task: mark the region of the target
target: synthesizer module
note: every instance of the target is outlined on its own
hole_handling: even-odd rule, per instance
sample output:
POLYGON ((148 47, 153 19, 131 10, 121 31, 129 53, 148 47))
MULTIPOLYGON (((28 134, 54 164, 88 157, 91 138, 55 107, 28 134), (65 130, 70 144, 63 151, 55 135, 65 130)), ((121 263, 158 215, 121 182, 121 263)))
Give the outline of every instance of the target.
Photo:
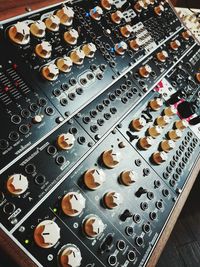
POLYGON ((199 159, 200 149, 200 45, 178 17, 170 2, 166 0, 76 0, 67 1, 0 22, 0 117, 1 123, 0 142, 0 239, 2 244, 10 244, 10 254, 21 252, 24 258, 19 261, 20 266, 47 267, 97 267, 104 266, 129 267, 133 266, 138 267, 146 266, 165 227, 199 159))

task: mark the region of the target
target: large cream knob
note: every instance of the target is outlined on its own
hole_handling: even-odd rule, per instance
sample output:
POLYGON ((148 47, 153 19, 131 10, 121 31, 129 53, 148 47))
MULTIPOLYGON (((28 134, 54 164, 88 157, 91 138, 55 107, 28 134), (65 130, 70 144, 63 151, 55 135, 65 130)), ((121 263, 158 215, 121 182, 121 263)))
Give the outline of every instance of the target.
POLYGON ((162 131, 162 127, 158 126, 153 126, 148 128, 148 132, 151 137, 155 138, 160 135, 162 131))
POLYGON ((33 35, 38 38, 41 38, 45 36, 46 25, 45 24, 43 21, 39 20, 40 21, 37 21, 31 24, 30 26, 30 30, 32 34, 33 35))
POLYGON ((138 119, 133 119, 131 123, 131 126, 134 130, 139 131, 146 125, 146 123, 145 119, 141 118, 136 118, 138 119))
POLYGON ((75 49, 77 50, 73 50, 70 54, 70 57, 73 63, 77 65, 79 65, 83 64, 83 61, 85 57, 85 55, 83 51, 79 49, 75 49))
POLYGON ((83 45, 82 49, 86 57, 90 58, 94 57, 94 55, 97 49, 95 45, 96 44, 90 43, 83 45))
POLYGON ((48 30, 55 32, 57 32, 59 29, 60 21, 59 17, 55 15, 53 15, 49 16, 45 21, 45 24, 48 30))
POLYGON ((144 5, 144 9, 147 9, 150 4, 151 4, 150 0, 143 0, 144 5))
POLYGON ((158 52, 156 56, 158 61, 164 63, 168 57, 168 53, 167 52, 163 50, 164 51, 158 52))
POLYGON ((101 5, 104 9, 109 10, 111 9, 112 5, 114 2, 113 0, 101 0, 101 5))
POLYGON ((182 31, 181 35, 184 40, 188 41, 190 39, 191 35, 190 31, 188 30, 187 30, 183 32, 182 31))
POLYGON ((132 171, 123 171, 120 176, 120 179, 123 184, 127 186, 129 186, 133 184, 136 180, 137 179, 137 175, 134 171, 130 170, 132 171))
POLYGON ((117 11, 111 14, 111 20, 116 24, 120 24, 123 17, 123 13, 121 11, 117 10, 117 11))
POLYGON ((56 15, 59 17, 60 21, 61 24, 66 26, 70 26, 72 24, 74 16, 74 12, 72 8, 65 6, 64 7, 56 12, 56 15))
POLYGON ((69 43, 67 44, 75 45, 77 42, 79 35, 79 33, 74 29, 70 29, 70 30, 64 33, 64 38, 65 42, 69 43))
POLYGON ((156 121, 157 125, 161 126, 162 127, 163 127, 169 124, 170 122, 170 118, 168 116, 164 115, 165 116, 161 116, 157 117, 156 121))
POLYGON ((149 104, 150 108, 155 111, 157 111, 161 108, 163 104, 163 100, 160 98, 156 98, 152 100, 149 102, 149 104))
POLYGON ((127 38, 128 38, 133 31, 133 29, 130 25, 126 25, 122 27, 121 26, 120 31, 122 35, 123 36, 127 38))
POLYGON ((172 130, 168 132, 168 135, 171 140, 175 141, 181 138, 182 136, 182 132, 178 129, 174 130, 172 130))
POLYGON ((120 194, 115 192, 108 192, 104 197, 104 202, 106 207, 110 209, 113 209, 118 207, 122 204, 123 200, 120 194))
POLYGON ((54 221, 50 220, 45 220, 38 224, 34 231, 34 239, 37 245, 42 248, 50 248, 54 246, 58 241, 60 238, 60 229, 56 223, 54 221))
POLYGON ((146 150, 150 148, 152 146, 153 142, 153 138, 149 136, 145 137, 147 136, 140 138, 138 142, 139 142, 139 146, 143 149, 146 150))
POLYGON ((164 114, 165 115, 170 117, 176 114, 177 113, 176 109, 172 106, 168 107, 166 107, 163 112, 164 114))
POLYGON ((81 253, 78 247, 72 244, 67 244, 62 250, 59 255, 59 258, 61 267, 77 267, 81 266, 81 264, 82 258, 81 253))
POLYGON ((55 81, 58 77, 59 71, 56 65, 52 63, 48 65, 47 65, 42 68, 42 74, 44 78, 50 81, 55 81))
POLYGON ((98 21, 99 20, 100 20, 103 13, 103 11, 101 7, 97 6, 95 7, 94 8, 90 10, 90 15, 93 19, 98 21))
POLYGON ((85 172, 84 177, 84 182, 87 187, 92 190, 96 190, 96 189, 100 188, 105 181, 105 174, 102 169, 89 169, 89 170, 85 172))
POLYGON ((52 47, 50 43, 46 41, 45 41, 41 42, 42 43, 36 45, 35 49, 35 53, 40 57, 46 59, 51 57, 52 47))
POLYGON ((17 23, 9 28, 8 33, 9 38, 15 43, 21 45, 25 45, 29 43, 30 39, 30 30, 28 26, 25 22, 17 22, 17 23))
POLYGON ((102 155, 103 162, 108 168, 112 168, 116 167, 119 163, 120 161, 121 155, 119 151, 116 151, 112 149, 110 150, 108 150, 103 152, 103 157, 102 155))
POLYGON ((65 73, 66 73, 70 72, 73 64, 72 60, 68 57, 62 57, 64 58, 60 58, 56 60, 56 64, 59 70, 65 73))
POLYGON ((127 44, 125 42, 121 41, 121 42, 116 44, 115 46, 115 50, 117 54, 122 55, 124 54, 127 49, 127 44))
POLYGON ((75 192, 71 192, 67 194, 63 197, 61 204, 63 212, 67 215, 71 217, 73 217, 77 216, 82 212, 85 207, 85 199, 82 194, 75 192))
POLYGON ((183 130, 188 127, 189 124, 188 123, 186 120, 178 120, 180 121, 176 121, 175 124, 176 129, 183 130))
POLYGON ((138 0, 134 6, 134 8, 137 12, 141 13, 139 12, 142 12, 143 7, 144 9, 144 2, 141 0, 139 0, 139 2, 138 0))
POLYGON ((180 41, 176 40, 172 41, 170 43, 170 48, 175 51, 179 50, 178 49, 181 45, 180 41))
POLYGON ((70 133, 65 133, 67 134, 62 134, 58 136, 57 140, 57 144, 60 149, 65 150, 69 150, 73 147, 75 142, 75 138, 74 135, 73 135, 70 133))
POLYGON ((146 65, 140 67, 139 69, 139 73, 142 78, 146 78, 149 77, 150 73, 151 73, 152 69, 149 65, 146 64, 146 65))
POLYGON ((200 83, 200 72, 196 73, 195 77, 198 82, 200 83))
POLYGON ((163 140, 160 145, 162 150, 165 152, 169 152, 171 150, 175 148, 175 144, 174 141, 170 140, 163 140))
POLYGON ((11 176, 10 176, 7 181, 7 188, 10 193, 14 195, 20 195, 24 193, 28 188, 28 181, 27 177, 21 174, 15 174, 11 176))
POLYGON ((158 152, 154 152, 152 156, 152 158, 155 164, 156 163, 158 165, 159 165, 166 161, 167 159, 167 154, 166 153, 162 151, 163 152, 156 151, 158 152))
POLYGON ((129 41, 129 45, 132 50, 137 51, 139 50, 140 46, 139 40, 136 38, 137 39, 133 39, 129 41))
POLYGON ((154 9, 154 11, 157 16, 161 16, 164 10, 164 9, 163 5, 159 5, 160 6, 156 6, 154 9))
POLYGON ((91 238, 94 238, 98 236, 103 232, 105 227, 101 219, 98 217, 94 215, 92 215, 87 219, 86 219, 83 225, 83 229, 86 235, 91 238))

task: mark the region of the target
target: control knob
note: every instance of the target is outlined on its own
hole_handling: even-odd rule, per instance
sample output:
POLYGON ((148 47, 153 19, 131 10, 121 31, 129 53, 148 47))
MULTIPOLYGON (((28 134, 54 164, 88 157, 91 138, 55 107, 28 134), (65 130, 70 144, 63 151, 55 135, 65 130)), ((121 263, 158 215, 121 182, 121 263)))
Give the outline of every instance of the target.
POLYGON ((160 98, 156 98, 152 99, 149 103, 150 108, 155 111, 157 111, 161 108, 163 104, 163 100, 160 98))
POLYGON ((121 181, 124 185, 129 186, 133 184, 136 180, 137 178, 137 174, 132 170, 130 171, 123 171, 120 176, 120 179, 121 181))
POLYGON ((90 169, 86 171, 84 175, 84 182, 87 187, 92 190, 96 190, 96 189, 100 188, 105 181, 105 174, 102 169, 90 169))
POLYGON ((60 149, 65 150, 69 150, 73 147, 75 142, 75 138, 74 135, 73 135, 70 133, 65 133, 67 134, 62 134, 58 136, 57 140, 57 144, 60 149))
POLYGON ((119 193, 115 192, 112 191, 112 192, 105 193, 107 194, 104 196, 104 202, 105 206, 109 209, 113 209, 119 207, 122 203, 123 201, 121 195, 119 193))
POLYGON ((131 126, 134 130, 139 131, 146 125, 146 123, 145 119, 141 118, 136 118, 138 119, 133 119, 131 123, 131 126))
POLYGON ((73 63, 77 65, 79 65, 83 64, 83 59, 84 61, 85 56, 84 52, 78 48, 74 50, 70 53, 70 57, 73 63))
POLYGON ((141 12, 142 12, 143 7, 144 9, 144 2, 141 0, 140 0, 135 3, 134 8, 136 11, 140 13, 141 12))
POLYGON ((200 83, 200 72, 196 73, 195 77, 198 82, 200 83))
POLYGON ((116 44, 115 46, 115 50, 117 54, 122 55, 124 54, 127 49, 127 45, 124 41, 120 41, 122 42, 116 44))
POLYGON ((79 35, 79 34, 75 29, 72 29, 68 30, 68 31, 64 33, 64 38, 65 42, 71 45, 75 45, 77 42, 79 35))
POLYGON ((170 48, 175 51, 179 50, 178 49, 181 45, 180 41, 176 40, 172 41, 170 43, 170 48))
POLYGON ((155 138, 160 135, 162 131, 162 127, 158 126, 153 126, 148 128, 148 132, 151 137, 155 138))
POLYGON ((103 162, 108 168, 112 168, 116 167, 119 163, 120 161, 121 155, 119 151, 116 151, 112 149, 108 150, 107 150, 103 152, 102 158, 103 162))
POLYGON ((138 142, 139 145, 142 149, 146 150, 152 146, 153 142, 153 138, 150 136, 145 137, 147 136, 140 138, 138 142))
POLYGON ((174 130, 170 130, 168 133, 169 138, 174 141, 175 141, 182 137, 182 132, 178 129, 174 130))
POLYGON ((113 0, 101 0, 101 5, 104 9, 109 10, 111 9, 112 5, 114 2, 113 0))
POLYGON ((92 215, 90 216, 85 220, 83 225, 83 229, 86 235, 91 238, 94 238, 100 235, 104 230, 104 225, 102 221, 98 216, 92 215))
POLYGON ((188 127, 188 122, 185 120, 178 120, 180 121, 176 121, 175 124, 176 129, 183 130, 188 127))
POLYGON ((164 115, 165 116, 161 116, 157 117, 156 121, 157 125, 158 125, 162 127, 166 126, 168 123, 169 125, 170 119, 168 116, 164 115))
POLYGON ((20 195, 24 193, 28 188, 28 181, 27 177, 21 174, 14 174, 8 178, 7 183, 7 188, 10 193, 14 195, 20 195))
POLYGON ((154 10, 154 11, 157 16, 161 16, 164 10, 164 9, 163 5, 159 5, 155 7, 154 10))
POLYGON ((68 244, 64 246, 64 247, 61 251, 59 255, 59 258, 61 267, 77 267, 81 266, 81 264, 82 258, 81 253, 78 247, 72 244, 68 244))
POLYGON ((121 26, 120 31, 122 35, 123 36, 127 38, 128 38, 133 31, 132 27, 130 25, 126 25, 122 27, 121 26))
POLYGON ((168 53, 167 52, 163 50, 164 51, 158 52, 156 56, 158 61, 164 63, 168 57, 168 53))
POLYGON ((59 70, 65 73, 66 73, 70 72, 73 64, 72 59, 71 61, 70 57, 62 57, 64 58, 59 58, 56 60, 56 64, 59 70))
POLYGON ((73 217, 77 216, 82 212, 85 207, 85 199, 82 194, 75 192, 68 192, 63 198, 61 204, 62 209, 65 214, 71 217, 73 217))
POLYGON ((174 141, 170 140, 163 140, 160 145, 161 145, 161 149, 165 152, 169 152, 171 150, 175 148, 175 144, 174 141))
POLYGON ((86 57, 91 58, 93 58, 97 49, 95 45, 96 44, 90 43, 83 45, 82 49, 86 57))
POLYGON ((59 17, 60 21, 61 24, 67 26, 73 25, 72 24, 74 16, 74 12, 72 8, 65 6, 64 7, 56 12, 57 17, 59 17))
POLYGON ((148 78, 152 70, 152 68, 148 65, 147 64, 145 65, 140 67, 139 69, 139 73, 142 78, 148 78))
POLYGON ((36 45, 35 49, 35 53, 40 57, 46 59, 50 58, 51 57, 52 47, 50 43, 46 41, 42 41, 41 43, 36 45))
POLYGON ((123 17, 123 13, 121 11, 117 10, 117 11, 111 14, 111 20, 116 24, 120 24, 123 17))
POLYGON ((50 81, 55 81, 58 77, 59 71, 56 65, 52 63, 48 65, 47 65, 42 68, 42 74, 44 78, 50 81))
POLYGON ((188 30, 187 30, 183 32, 182 31, 181 35, 184 40, 188 41, 190 39, 191 35, 190 31, 188 30))
POLYGON ((59 17, 55 15, 52 15, 50 16, 45 20, 45 24, 48 30, 52 31, 53 32, 57 32, 59 29, 60 21, 59 17))
POLYGON ((41 38, 45 36, 45 34, 46 26, 44 22, 40 20, 39 20, 35 22, 30 25, 30 30, 32 34, 33 35, 38 38, 41 38))
POLYGON ((176 110, 173 106, 169 106, 171 107, 166 107, 163 112, 164 114, 165 115, 170 117, 176 114, 177 111, 176 110))
POLYGON ((17 23, 9 28, 8 33, 9 38, 15 43, 21 45, 25 45, 29 43, 30 39, 30 30, 28 26, 25 22, 17 22, 17 23))
POLYGON ((139 50, 140 46, 139 40, 137 38, 135 39, 130 40, 129 45, 132 50, 137 51, 139 50))
POLYGON ((166 161, 167 159, 167 155, 166 153, 162 151, 162 152, 157 151, 153 153, 152 158, 155 164, 156 163, 158 165, 159 165, 166 161))
POLYGON ((101 7, 97 6, 95 7, 94 8, 90 10, 90 15, 93 19, 98 21, 99 20, 100 20, 103 13, 103 11, 101 7))

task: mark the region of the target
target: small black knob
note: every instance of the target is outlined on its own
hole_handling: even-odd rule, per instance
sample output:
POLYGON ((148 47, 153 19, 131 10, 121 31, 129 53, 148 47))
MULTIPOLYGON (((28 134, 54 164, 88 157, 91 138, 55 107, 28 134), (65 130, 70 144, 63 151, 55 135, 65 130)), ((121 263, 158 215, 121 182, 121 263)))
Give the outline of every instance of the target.
POLYGON ((134 194, 139 198, 142 194, 146 194, 148 191, 145 189, 141 187, 140 187, 136 193, 134 194))
POLYGON ((132 214, 129 210, 126 209, 120 216, 120 220, 122 221, 126 221, 126 219, 132 217, 133 216, 133 212, 132 214))

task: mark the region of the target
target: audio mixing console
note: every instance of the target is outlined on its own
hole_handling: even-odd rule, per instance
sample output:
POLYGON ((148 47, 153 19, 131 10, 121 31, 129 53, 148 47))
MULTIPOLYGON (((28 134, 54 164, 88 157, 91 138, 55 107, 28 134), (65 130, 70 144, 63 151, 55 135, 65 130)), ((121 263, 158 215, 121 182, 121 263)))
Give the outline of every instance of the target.
POLYGON ((24 262, 20 261, 21 266, 27 266, 27 260, 31 266, 50 267, 88 267, 111 266, 125 267, 146 265, 188 181, 190 175, 199 160, 200 150, 200 45, 178 18, 169 1, 151 0, 78 0, 65 2, 1 22, 0 23, 0 118, 2 127, 0 133, 0 228, 7 243, 13 241, 14 247, 11 256, 16 248, 24 253, 24 262))

